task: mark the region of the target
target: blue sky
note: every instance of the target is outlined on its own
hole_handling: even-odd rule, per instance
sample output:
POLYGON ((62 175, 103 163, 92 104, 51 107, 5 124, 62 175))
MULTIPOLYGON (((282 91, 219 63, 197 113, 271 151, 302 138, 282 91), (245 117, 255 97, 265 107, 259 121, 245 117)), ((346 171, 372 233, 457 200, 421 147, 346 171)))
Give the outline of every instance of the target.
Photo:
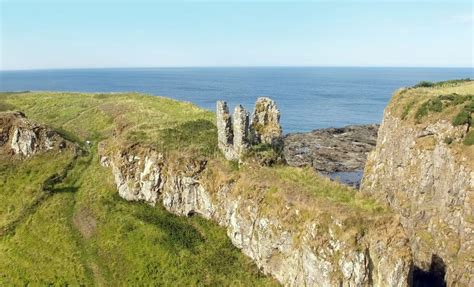
POLYGON ((390 66, 473 67, 473 6, 471 1, 315 1, 311 2, 231 1, 83 1, 43 1, 1 0, 0 70, 58 68, 145 67, 204 66, 390 66))

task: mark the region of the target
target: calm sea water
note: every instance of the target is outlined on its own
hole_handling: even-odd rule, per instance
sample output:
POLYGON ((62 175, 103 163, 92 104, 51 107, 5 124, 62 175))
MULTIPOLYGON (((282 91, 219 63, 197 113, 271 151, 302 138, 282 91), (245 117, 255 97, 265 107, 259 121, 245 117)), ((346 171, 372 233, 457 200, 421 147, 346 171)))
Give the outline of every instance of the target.
POLYGON ((46 90, 92 92, 116 92, 133 91, 159 95, 192 102, 204 108, 214 110, 216 100, 227 100, 231 108, 240 103, 250 111, 257 97, 268 96, 275 99, 281 111, 281 120, 284 132, 309 131, 317 128, 336 127, 352 124, 377 123, 381 121, 383 110, 395 90, 401 87, 413 85, 423 80, 436 81, 470 77, 474 79, 474 69, 470 68, 355 68, 290 67, 286 68, 183 68, 105 69, 46 70, 24 71, 0 71, 0 91, 46 90))

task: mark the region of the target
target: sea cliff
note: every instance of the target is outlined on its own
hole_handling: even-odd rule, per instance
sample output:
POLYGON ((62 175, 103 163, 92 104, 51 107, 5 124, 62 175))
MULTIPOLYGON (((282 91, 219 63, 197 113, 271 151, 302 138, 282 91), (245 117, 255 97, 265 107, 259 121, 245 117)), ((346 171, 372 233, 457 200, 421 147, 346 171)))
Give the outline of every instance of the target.
POLYGON ((414 275, 432 282, 433 286, 445 280, 448 286, 474 286, 474 154, 472 122, 472 113, 474 109, 474 82, 470 81, 437 83, 430 87, 407 88, 397 91, 385 110, 375 150, 369 154, 361 189, 385 202, 401 216, 401 221, 410 238, 410 244, 415 264, 414 275))

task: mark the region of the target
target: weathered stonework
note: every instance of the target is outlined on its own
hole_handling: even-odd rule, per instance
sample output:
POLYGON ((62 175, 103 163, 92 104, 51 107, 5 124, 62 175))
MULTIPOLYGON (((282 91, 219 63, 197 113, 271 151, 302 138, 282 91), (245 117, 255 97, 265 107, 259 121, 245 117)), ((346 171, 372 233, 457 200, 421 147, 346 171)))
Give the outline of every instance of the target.
POLYGON ((251 130, 252 144, 268 144, 273 146, 277 146, 281 144, 282 134, 282 129, 280 125, 280 112, 277 107, 275 102, 271 99, 267 97, 261 97, 257 99, 252 117, 251 130))
POLYGON ((240 157, 248 148, 248 143, 249 119, 249 115, 247 111, 239 104, 235 109, 233 116, 233 132, 234 138, 233 137, 234 153, 240 157))
POLYGON ((216 113, 218 136, 218 146, 224 155, 226 159, 231 160, 239 159, 234 150, 233 140, 234 140, 233 130, 232 119, 230 115, 228 107, 226 102, 222 101, 217 101, 216 108, 216 113))
POLYGON ((249 148, 250 145, 265 144, 270 145, 280 152, 282 147, 282 130, 279 122, 280 118, 280 113, 274 101, 269 98, 263 97, 257 99, 254 112, 252 116, 252 123, 249 123, 249 114, 240 104, 235 108, 233 118, 230 116, 227 103, 223 101, 218 101, 216 107, 216 114, 218 134, 218 145, 227 160, 239 160, 249 148))

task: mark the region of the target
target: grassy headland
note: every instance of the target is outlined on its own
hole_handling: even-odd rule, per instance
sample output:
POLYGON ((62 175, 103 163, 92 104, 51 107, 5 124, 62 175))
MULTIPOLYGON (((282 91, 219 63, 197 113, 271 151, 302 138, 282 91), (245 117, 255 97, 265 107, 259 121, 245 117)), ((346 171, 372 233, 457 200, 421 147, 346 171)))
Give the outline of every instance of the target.
POLYGON ((119 197, 110 171, 98 165, 97 142, 115 135, 124 144, 138 141, 165 150, 191 149, 202 154, 216 153, 214 117, 212 113, 198 108, 190 104, 163 98, 131 94, 34 93, 0 93, 0 110, 21 110, 32 120, 46 124, 58 131, 65 137, 83 146, 86 153, 76 159, 72 165, 73 154, 50 152, 26 160, 4 159, 0 160, 0 255, 0 285, 51 284, 60 285, 148 285, 173 286, 209 285, 220 286, 226 285, 243 286, 276 285, 275 281, 260 274, 254 264, 237 249, 233 247, 224 230, 216 225, 199 217, 182 218, 169 214, 159 204, 155 209, 144 203, 128 203, 119 197), (62 180, 45 192, 43 183, 53 175, 60 173, 67 168, 62 180), (90 147, 84 144, 86 140, 93 141, 90 147))
MULTIPOLYGON (((22 161, 11 159, 2 161, 0 165, 0 210, 0 285, 45 284, 53 283, 58 284, 144 285, 187 286, 193 285, 242 286, 275 285, 275 281, 261 275, 250 260, 233 247, 224 230, 213 223, 197 217, 181 218, 167 213, 159 204, 154 208, 142 203, 127 202, 118 196, 111 172, 98 164, 97 143, 107 139, 111 148, 139 143, 152 146, 165 153, 205 157, 209 159, 209 182, 216 182, 232 176, 238 181, 234 192, 246 192, 251 196, 263 196, 268 213, 283 212, 288 205, 299 212, 292 215, 278 214, 288 225, 299 226, 317 218, 327 217, 329 221, 332 214, 342 214, 357 228, 366 228, 373 223, 369 218, 383 216, 390 213, 373 200, 357 193, 352 189, 318 176, 311 170, 283 166, 263 167, 252 164, 240 167, 224 160, 217 149, 217 137, 214 114, 187 103, 165 98, 136 94, 100 94, 33 92, 0 94, 0 110, 22 110, 29 119, 48 125, 66 138, 79 144, 85 152, 77 158, 65 153, 50 152, 22 161), (62 174, 62 180, 45 190, 44 181, 56 174, 62 174)), ((207 186, 212 193, 213 187, 207 186)))

